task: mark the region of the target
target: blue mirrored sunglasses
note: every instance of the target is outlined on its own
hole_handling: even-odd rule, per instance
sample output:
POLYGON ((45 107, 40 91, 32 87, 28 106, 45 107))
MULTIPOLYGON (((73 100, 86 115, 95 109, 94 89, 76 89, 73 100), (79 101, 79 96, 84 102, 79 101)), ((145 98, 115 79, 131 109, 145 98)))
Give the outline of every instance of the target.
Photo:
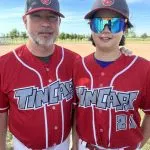
POLYGON ((122 18, 93 18, 92 20, 91 18, 90 26, 91 30, 96 33, 101 33, 104 29, 106 25, 108 26, 109 30, 113 33, 117 33, 121 31, 125 31, 126 21, 126 19, 122 18))

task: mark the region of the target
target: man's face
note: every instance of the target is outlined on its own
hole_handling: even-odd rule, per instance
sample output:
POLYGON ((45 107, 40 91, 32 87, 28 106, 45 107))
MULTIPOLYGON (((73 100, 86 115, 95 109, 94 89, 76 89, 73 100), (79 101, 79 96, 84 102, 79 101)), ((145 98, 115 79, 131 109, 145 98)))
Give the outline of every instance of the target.
POLYGON ((53 44, 56 40, 57 36, 58 38, 59 32, 60 18, 56 14, 52 13, 49 11, 39 11, 28 15, 23 18, 25 25, 29 35, 29 39, 35 43, 42 46, 49 46, 53 44))

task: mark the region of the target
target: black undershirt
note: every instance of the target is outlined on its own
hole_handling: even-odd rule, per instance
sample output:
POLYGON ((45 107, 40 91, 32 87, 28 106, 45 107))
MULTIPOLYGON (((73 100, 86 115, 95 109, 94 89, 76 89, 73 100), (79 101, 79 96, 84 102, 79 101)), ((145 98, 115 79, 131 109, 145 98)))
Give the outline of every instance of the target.
POLYGON ((38 57, 37 55, 37 58, 46 63, 48 63, 50 59, 51 55, 44 57, 38 57))

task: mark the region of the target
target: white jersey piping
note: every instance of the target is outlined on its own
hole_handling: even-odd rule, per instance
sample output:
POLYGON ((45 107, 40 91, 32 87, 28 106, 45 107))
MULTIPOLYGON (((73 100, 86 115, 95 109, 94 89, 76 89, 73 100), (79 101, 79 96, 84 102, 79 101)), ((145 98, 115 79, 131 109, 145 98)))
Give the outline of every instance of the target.
POLYGON ((9 107, 9 106, 5 108, 0 108, 0 110, 3 110, 1 111, 8 109, 9 107))
POLYGON ((150 111, 150 109, 145 110, 145 109, 142 110, 146 112, 150 111))
MULTIPOLYGON (((135 62, 138 58, 138 56, 136 56, 130 64, 125 68, 121 71, 116 74, 112 79, 110 85, 112 87, 114 82, 116 78, 128 70, 135 62)), ((111 107, 113 106, 110 106, 109 111, 109 136, 108 134, 109 140, 108 147, 110 147, 110 142, 111 134, 112 130, 111 132, 112 128, 112 118, 111 107)))
MULTIPOLYGON (((24 66, 30 70, 36 73, 39 78, 42 90, 44 91, 43 83, 40 73, 36 70, 29 66, 20 59, 16 53, 14 49, 13 52, 17 60, 24 66)), ((44 113, 45 127, 45 134, 46 138, 45 136, 46 140, 46 148, 48 148, 48 123, 47 118, 46 105, 44 105, 44 113)))
MULTIPOLYGON (((138 58, 138 56, 136 56, 130 64, 124 69, 115 75, 111 81, 110 86, 113 86, 113 84, 116 78, 128 70, 135 62, 138 58)), ((95 122, 94 109, 92 104, 92 114, 93 120, 92 121, 93 129, 94 139, 97 146, 98 144, 97 145, 96 131, 95 126, 95 122)), ((109 113, 109 136, 108 134, 109 139, 108 148, 110 145, 111 131, 112 122, 111 121, 112 119, 111 108, 110 106, 109 113)), ((84 58, 82 58, 82 62, 85 69, 89 75, 91 80, 91 91, 93 88, 93 77, 91 73, 88 69, 86 65, 85 66, 84 58)))
MULTIPOLYGON (((37 74, 40 80, 41 87, 44 92, 44 88, 42 79, 40 73, 36 70, 32 68, 22 61, 17 55, 15 51, 15 49, 13 52, 18 61, 24 66, 30 70, 31 70, 37 74)), ((45 126, 46 143, 46 148, 48 148, 48 127, 47 116, 46 107, 44 104, 44 112, 45 126)), ((62 132, 61 143, 63 142, 64 134, 64 116, 63 105, 63 101, 61 101, 61 107, 62 121, 62 132)), ((64 49, 62 46, 62 57, 57 67, 56 68, 56 77, 57 81, 59 80, 58 73, 59 68, 62 63, 64 59, 64 49)))
MULTIPOLYGON (((96 133, 95 126, 95 121, 94 108, 93 104, 91 105, 92 107, 92 121, 93 133, 96 146, 97 144, 98 146, 97 141, 96 133)), ((92 91, 93 89, 93 77, 91 73, 86 66, 84 60, 84 58, 82 58, 82 62, 85 69, 89 75, 91 80, 91 87, 90 87, 92 91)))
MULTIPOLYGON (((62 131, 61 144, 63 142, 64 134, 64 114, 63 105, 63 101, 61 101, 61 107, 62 121, 62 131)), ((58 72, 59 68, 62 63, 64 59, 64 49, 62 46, 62 57, 56 69, 56 77, 57 81, 60 80, 58 76, 58 72)))

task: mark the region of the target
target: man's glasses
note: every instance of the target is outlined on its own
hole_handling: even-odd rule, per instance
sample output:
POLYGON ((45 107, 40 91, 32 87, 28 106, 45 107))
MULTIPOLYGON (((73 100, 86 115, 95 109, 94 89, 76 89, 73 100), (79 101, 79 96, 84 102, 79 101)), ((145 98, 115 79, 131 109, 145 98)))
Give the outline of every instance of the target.
POLYGON ((90 23, 90 27, 93 32, 97 33, 101 33, 104 29, 106 25, 108 26, 109 30, 113 33, 117 33, 121 31, 125 31, 126 21, 126 19, 122 18, 95 18, 91 19, 90 23))

